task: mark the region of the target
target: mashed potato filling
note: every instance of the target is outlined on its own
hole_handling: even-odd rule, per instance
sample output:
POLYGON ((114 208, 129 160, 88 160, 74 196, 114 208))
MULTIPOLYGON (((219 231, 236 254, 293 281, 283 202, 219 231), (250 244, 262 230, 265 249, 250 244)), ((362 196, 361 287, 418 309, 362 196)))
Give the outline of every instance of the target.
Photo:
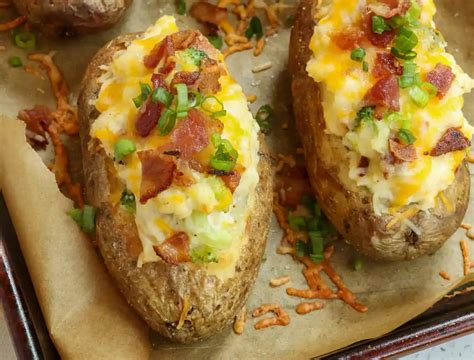
MULTIPOLYGON (((474 87, 474 82, 457 64, 453 56, 445 51, 446 43, 436 29, 433 19, 436 9, 432 0, 421 0, 416 3, 420 10, 415 25, 409 28, 417 35, 418 42, 414 50, 417 55, 413 60, 422 79, 439 64, 450 66, 455 77, 447 93, 442 98, 435 96, 423 107, 417 106, 412 100, 409 89, 400 88, 400 109, 397 114, 369 122, 357 123, 358 112, 364 105, 364 97, 377 81, 372 72, 378 52, 390 53, 391 43, 386 49, 374 46, 368 41, 354 46, 363 48, 366 65, 351 58, 351 49, 343 49, 335 44, 334 36, 362 22, 368 7, 380 6, 380 2, 373 0, 325 0, 320 2, 316 16, 318 22, 310 43, 313 54, 307 65, 308 74, 320 84, 327 133, 339 136, 348 150, 349 177, 356 185, 368 188, 373 195, 373 206, 376 214, 396 212, 407 205, 414 204, 424 211, 435 206, 438 195, 453 183, 456 172, 470 148, 450 152, 436 157, 429 154, 448 129, 457 128, 468 140, 472 137, 474 130, 468 123, 462 112, 463 96, 474 87), (389 154, 389 141, 402 127, 409 131, 416 139, 413 144, 416 151, 416 160, 394 164, 387 161, 389 154), (361 168, 362 157, 367 158, 368 168, 361 168)), ((406 61, 398 59, 402 66, 406 61)))
MULTIPOLYGON (((229 141, 238 152, 237 166, 242 169, 240 183, 233 193, 224 185, 222 180, 217 176, 199 172, 190 168, 188 176, 193 180, 190 186, 177 185, 174 181, 171 186, 143 204, 138 201, 142 176, 141 162, 137 155, 138 151, 154 149, 164 144, 164 137, 154 130, 147 137, 139 137, 135 130, 135 123, 138 111, 132 100, 140 93, 139 82, 151 84, 150 80, 153 70, 145 67, 143 61, 144 56, 150 53, 154 46, 167 36, 179 31, 172 16, 163 16, 141 36, 129 44, 127 48, 116 53, 111 64, 104 69, 105 73, 101 78, 102 86, 95 106, 101 112, 91 129, 91 136, 99 139, 107 154, 114 158, 114 144, 121 138, 132 139, 136 145, 137 151, 127 157, 126 162, 113 162, 123 187, 134 193, 137 200, 135 220, 143 248, 138 265, 159 260, 152 245, 162 244, 170 235, 181 231, 186 233, 190 240, 190 251, 204 247, 212 251, 212 257, 203 262, 196 262, 210 273, 222 278, 232 276, 243 245, 248 239, 246 232, 246 226, 254 200, 254 193, 259 180, 257 169, 259 144, 257 136, 258 126, 248 109, 246 98, 241 88, 228 73, 219 77, 220 90, 215 96, 223 105, 226 114, 218 118, 224 125, 221 136, 229 141)), ((177 71, 194 71, 194 66, 184 52, 176 52, 177 71)), ((223 56, 219 54, 218 62, 223 64, 223 56)))

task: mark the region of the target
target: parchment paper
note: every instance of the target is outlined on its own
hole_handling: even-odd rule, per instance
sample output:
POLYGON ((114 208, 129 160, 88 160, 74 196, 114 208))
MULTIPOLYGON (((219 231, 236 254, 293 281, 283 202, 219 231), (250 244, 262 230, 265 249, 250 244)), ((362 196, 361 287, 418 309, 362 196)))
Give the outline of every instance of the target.
MULTIPOLYGON (((294 310, 300 299, 286 296, 285 286, 271 289, 267 282, 273 277, 290 275, 292 287, 306 288, 300 265, 287 256, 277 255, 275 250, 280 243, 281 231, 273 220, 266 252, 266 258, 247 306, 250 311, 263 303, 277 303, 283 306, 292 318, 288 327, 275 327, 258 331, 253 329, 256 320, 249 318, 243 335, 237 336, 229 329, 207 341, 185 346, 174 344, 155 336, 152 359, 301 359, 321 355, 361 340, 381 336, 423 312, 453 288, 474 278, 473 273, 464 278, 459 240, 466 237, 461 229, 435 254, 415 261, 386 264, 377 263, 364 259, 364 268, 356 273, 349 264, 355 255, 351 248, 342 243, 337 243, 332 263, 347 285, 369 309, 368 313, 360 314, 339 300, 325 301, 324 309, 300 317, 294 310), (437 274, 445 270, 451 277, 450 281, 444 280, 437 274)), ((10 176, 10 186, 3 185, 8 204, 23 204, 18 210, 13 208, 15 226, 22 237, 32 237, 31 243, 40 239, 32 229, 41 230, 46 239, 54 235, 57 241, 67 242, 84 241, 66 218, 62 226, 53 226, 70 203, 52 190, 54 179, 32 154, 28 155, 29 166, 18 165, 27 151, 19 125, 2 123, 2 150, 0 156, 9 172, 16 167, 16 177, 10 176), (43 200, 32 204, 30 199, 35 194, 43 200), (55 227, 47 228, 38 226, 46 223, 55 227), (16 131, 17 137, 12 137, 12 131, 16 131), (24 193, 24 186, 31 191, 24 193)), ((267 41, 267 46, 260 57, 253 57, 250 51, 233 55, 228 60, 229 69, 248 94, 256 94, 259 100, 251 106, 254 113, 261 104, 271 103, 276 110, 278 119, 269 139, 273 152, 286 152, 297 144, 291 117, 289 79, 286 69, 289 29, 284 29, 267 41), (271 60, 273 66, 270 70, 256 74, 251 73, 251 68, 271 60), (290 124, 289 130, 282 130, 280 125, 286 122, 290 124)), ((40 39, 41 51, 58 50, 56 61, 65 73, 71 88, 77 90, 81 76, 91 57, 100 46, 120 33, 141 31, 163 14, 174 14, 174 6, 171 1, 151 1, 135 0, 123 23, 103 33, 74 40, 53 42, 40 39)), ((439 0, 438 5, 438 25, 450 44, 450 50, 468 73, 474 76, 473 50, 474 24, 471 20, 474 15, 474 2, 459 0, 439 0)), ((9 68, 5 61, 0 61, 0 111, 13 117, 21 109, 52 102, 48 82, 39 80, 21 70, 9 68)), ((66 254, 56 249, 53 257, 53 252, 41 257, 41 263, 58 262, 74 262, 78 269, 87 272, 88 262, 75 254, 66 254)), ((68 284, 36 284, 42 276, 30 268, 37 292, 46 287, 57 288, 60 298, 77 296, 68 284)), ((474 122, 474 95, 466 96, 465 112, 470 121, 474 122)), ((53 318, 56 309, 52 305, 59 300, 49 292, 49 299, 41 306, 53 318)), ((471 181, 470 207, 464 221, 474 223, 474 190, 471 181)), ((73 343, 79 351, 87 349, 91 343, 74 343, 74 336, 66 335, 62 341, 73 343)), ((2 60, 12 55, 24 56, 23 52, 8 46, 8 50, 0 54, 2 60)), ((187 17, 178 17, 179 26, 194 26, 195 22, 187 17)), ((93 288, 97 281, 84 279, 81 289, 93 288)), ((67 330, 55 328, 54 337, 67 330)), ((0 37, 0 42, 9 43, 8 37, 0 37)), ((473 255, 474 242, 467 240, 473 255)), ((123 343, 127 340, 124 328, 123 343)), ((128 358, 124 352, 120 358, 128 358)))

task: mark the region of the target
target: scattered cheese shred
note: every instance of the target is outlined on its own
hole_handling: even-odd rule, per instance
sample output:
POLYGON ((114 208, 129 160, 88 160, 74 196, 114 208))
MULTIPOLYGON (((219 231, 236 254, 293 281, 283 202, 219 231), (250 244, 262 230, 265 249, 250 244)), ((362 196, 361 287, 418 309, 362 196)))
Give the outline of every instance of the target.
POLYGON ((181 329, 183 327, 185 319, 187 315, 190 308, 190 304, 189 300, 187 296, 186 295, 183 299, 183 304, 181 312, 178 323, 176 327, 177 330, 181 329))
POLYGON ((27 17, 23 15, 16 18, 15 19, 4 23, 0 23, 0 31, 8 31, 13 29, 23 24, 27 21, 27 17))
POLYGON ((234 332, 238 335, 242 334, 244 330, 246 320, 247 316, 247 310, 245 305, 241 310, 236 316, 234 321, 233 328, 234 332))
POLYGON ((252 95, 247 95, 246 97, 248 102, 253 103, 257 100, 257 96, 254 94, 250 94, 252 95))
POLYGON ((290 283, 290 277, 288 276, 285 276, 277 278, 272 278, 270 281, 270 286, 273 287, 278 287, 288 283, 289 281, 290 283))
POLYGON ((439 272, 439 276, 446 280, 449 280, 447 281, 451 280, 451 278, 449 274, 444 271, 440 271, 442 272, 439 272))
POLYGON ((255 325, 255 329, 258 330, 269 327, 274 326, 287 326, 290 322, 290 318, 288 314, 278 305, 272 304, 264 304, 259 307, 253 311, 252 316, 257 317, 261 316, 269 312, 273 312, 276 316, 274 317, 268 318, 258 321, 255 325))
POLYGON ((296 312, 301 315, 307 314, 313 311, 322 309, 324 306, 324 304, 320 302, 305 302, 298 304, 296 307, 296 312))
POLYGON ((460 241, 460 246, 463 258, 463 269, 464 275, 467 275, 471 266, 470 260, 469 257, 469 249, 465 240, 464 239, 460 241))
POLYGON ((404 220, 409 219, 415 215, 420 211, 417 207, 413 206, 404 211, 404 212, 396 214, 390 222, 386 225, 386 229, 388 230, 392 228, 398 223, 404 220))

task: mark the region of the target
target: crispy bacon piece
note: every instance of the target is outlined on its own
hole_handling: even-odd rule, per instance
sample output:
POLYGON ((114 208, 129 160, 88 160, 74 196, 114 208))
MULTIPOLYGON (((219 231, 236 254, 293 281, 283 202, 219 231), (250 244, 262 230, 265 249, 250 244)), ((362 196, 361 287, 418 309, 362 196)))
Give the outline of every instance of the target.
POLYGON ((144 57, 144 65, 148 68, 154 69, 159 63, 163 59, 165 59, 174 54, 174 45, 171 36, 167 36, 158 44, 154 46, 150 53, 144 57))
POLYGON ((413 144, 401 144, 395 140, 389 139, 389 148, 390 152, 394 159, 394 163, 411 162, 417 159, 416 150, 413 144))
POLYGON ((172 183, 176 169, 176 165, 173 158, 162 154, 162 150, 155 149, 153 150, 149 150, 141 151, 137 153, 142 165, 142 179, 140 189, 140 203, 145 204, 149 199, 154 197, 161 192, 167 189, 172 183))
POLYGON ((37 105, 31 109, 26 109, 19 112, 18 118, 25 122, 27 131, 27 137, 34 145, 43 146, 47 145, 48 141, 46 137, 46 132, 51 121, 51 112, 48 108, 44 106, 37 105))
POLYGON ((218 63, 218 62, 210 58, 202 59, 201 67, 201 71, 198 85, 198 89, 205 94, 210 94, 217 93, 221 89, 218 79, 219 81, 220 76, 224 74, 224 71, 218 63))
POLYGON ((174 234, 163 242, 162 244, 153 246, 155 253, 163 259, 167 263, 172 265, 176 265, 180 263, 192 261, 189 255, 189 238, 187 234, 183 232, 179 232, 174 234))
POLYGON ((158 73, 154 73, 151 78, 151 79, 154 89, 161 87, 162 88, 169 90, 169 88, 165 80, 165 76, 162 74, 158 73))
POLYGON ((353 49, 361 44, 365 38, 365 32, 357 27, 351 27, 333 35, 332 34, 332 39, 339 48, 343 50, 349 50, 353 49))
POLYGON ((380 79, 366 94, 364 98, 365 104, 368 106, 375 106, 386 107, 394 111, 399 111, 400 109, 399 99, 400 95, 397 77, 393 75, 390 75, 380 79))
POLYGON ((196 83, 200 77, 200 72, 197 71, 193 72, 179 71, 181 72, 176 72, 171 82, 171 90, 172 88, 175 92, 174 85, 180 83, 186 84, 189 88, 193 89, 194 88, 196 83))
POLYGON ((162 105, 158 102, 154 104, 150 99, 145 102, 140 109, 135 125, 136 130, 139 135, 143 137, 148 136, 155 127, 161 114, 162 109, 162 105))
POLYGON ((227 20, 227 10, 207 2, 200 1, 192 5, 190 12, 191 16, 195 18, 198 21, 204 23, 209 23, 217 25, 222 21, 227 20))
POLYGON ((163 151, 168 151, 172 150, 179 151, 180 158, 186 160, 190 160, 194 154, 203 150, 209 143, 209 122, 213 119, 210 119, 203 113, 198 110, 193 108, 188 111, 188 116, 185 120, 181 120, 171 134, 171 141, 160 149, 163 151))
POLYGON ((361 168, 368 168, 370 163, 370 159, 364 156, 361 156, 361 157, 359 161, 358 167, 361 168))
POLYGON ((376 16, 377 15, 388 19, 394 17, 395 15, 399 15, 403 16, 407 12, 411 5, 410 0, 378 0, 378 2, 368 6, 370 10, 374 12, 376 16))
POLYGON ((221 178, 232 193, 234 193, 240 182, 241 176, 240 172, 234 171, 233 171, 228 174, 221 176, 221 178))
POLYGON ((303 196, 306 195, 312 196, 312 190, 308 180, 308 175, 305 167, 298 165, 292 168, 286 166, 278 175, 276 188, 280 191, 281 205, 292 208, 293 208, 299 205, 303 196))
POLYGON ((435 68, 426 75, 426 80, 435 86, 438 90, 437 96, 440 98, 444 97, 450 88, 455 76, 452 71, 451 67, 440 63, 438 63, 435 68))
POLYGON ((466 137, 464 135, 459 129, 455 128, 449 128, 443 135, 434 148, 431 150, 430 155, 433 156, 439 156, 453 151, 457 151, 462 150, 469 147, 471 144, 470 140, 466 137))
POLYGON ((374 77, 378 78, 385 77, 391 75, 399 75, 399 76, 403 74, 403 68, 398 61, 394 55, 390 53, 377 53, 377 55, 372 73, 374 77))

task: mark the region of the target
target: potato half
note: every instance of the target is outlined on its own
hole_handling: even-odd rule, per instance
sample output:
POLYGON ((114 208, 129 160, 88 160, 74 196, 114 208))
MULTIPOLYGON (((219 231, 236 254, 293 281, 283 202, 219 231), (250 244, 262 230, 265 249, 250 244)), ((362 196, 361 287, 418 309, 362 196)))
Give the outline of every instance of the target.
POLYGON ((304 147, 308 171, 313 188, 324 212, 348 242, 364 255, 380 260, 400 260, 411 259, 435 252, 458 228, 465 214, 468 204, 470 185, 470 178, 468 168, 465 162, 458 168, 455 179, 451 186, 443 192, 454 208, 449 212, 439 200, 437 207, 416 213, 410 220, 422 233, 418 236, 414 231, 400 222, 387 230, 387 225, 394 217, 386 215, 377 216, 373 211, 372 194, 367 190, 360 188, 355 191, 345 187, 339 177, 340 171, 347 171, 348 163, 346 155, 347 151, 340 138, 325 133, 325 123, 318 84, 307 74, 306 66, 312 54, 309 45, 315 26, 314 14, 317 0, 303 0, 299 6, 291 36, 289 56, 289 68, 292 78, 293 105, 296 124, 304 147))

